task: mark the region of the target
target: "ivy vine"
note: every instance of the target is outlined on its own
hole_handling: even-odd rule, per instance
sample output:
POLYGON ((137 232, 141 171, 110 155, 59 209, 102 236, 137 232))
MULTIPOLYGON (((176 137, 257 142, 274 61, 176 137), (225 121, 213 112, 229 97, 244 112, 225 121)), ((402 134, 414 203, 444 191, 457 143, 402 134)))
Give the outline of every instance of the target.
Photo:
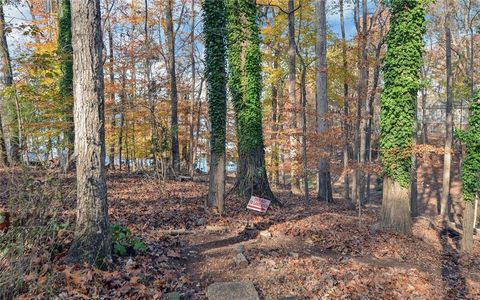
POLYGON ((423 57, 424 45, 423 36, 425 32, 425 9, 423 0, 388 0, 391 12, 390 29, 386 39, 387 49, 383 67, 384 81, 384 90, 381 97, 381 115, 380 119, 381 135, 380 142, 381 156, 384 167, 385 175, 400 183, 401 187, 408 188, 410 184, 412 163, 411 156, 411 149, 414 126, 414 120, 417 95, 422 83, 419 72, 423 64, 423 57))

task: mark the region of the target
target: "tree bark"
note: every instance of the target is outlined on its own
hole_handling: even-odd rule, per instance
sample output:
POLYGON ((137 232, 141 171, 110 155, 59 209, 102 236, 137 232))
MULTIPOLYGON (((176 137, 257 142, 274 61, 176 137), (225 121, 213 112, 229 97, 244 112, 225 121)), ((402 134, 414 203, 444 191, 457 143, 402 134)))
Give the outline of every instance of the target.
MULTIPOLYGON (((446 136, 444 150, 444 159, 443 180, 441 204, 441 216, 446 222, 449 218, 449 203, 451 179, 451 166, 452 156, 453 134, 453 118, 452 105, 453 107, 452 90, 453 85, 452 78, 452 67, 451 54, 452 40, 450 28, 450 12, 447 12, 445 19, 445 31, 446 53, 446 88, 447 92, 446 107, 446 115, 445 124, 446 136)), ((448 5, 447 0, 444 4, 448 5)))
POLYGON ((342 47, 342 55, 343 77, 343 130, 344 134, 343 157, 343 163, 344 185, 344 197, 346 201, 350 200, 349 172, 349 120, 348 122, 349 114, 349 105, 348 101, 349 87, 346 79, 348 66, 347 59, 347 46, 345 29, 344 10, 344 0, 339 0, 340 25, 341 29, 342 47))
MULTIPOLYGON (((112 91, 109 96, 110 96, 110 104, 112 108, 111 111, 110 123, 112 128, 112 134, 114 134, 116 123, 115 95, 113 85, 115 84, 114 65, 114 59, 113 38, 113 34, 112 25, 110 17, 108 17, 107 31, 108 37, 108 41, 109 55, 108 53, 109 61, 109 65, 108 67, 110 84, 112 85, 112 91)), ((110 145, 109 156, 109 166, 113 171, 115 168, 115 142, 113 139, 110 145)), ((106 3, 108 9, 110 9, 109 0, 106 3)))
POLYGON ((194 147, 194 116, 196 84, 196 71, 195 48, 195 25, 196 19, 195 4, 195 0, 191 0, 191 8, 192 18, 191 22, 190 43, 190 53, 191 69, 192 83, 190 104, 189 127, 189 151, 188 168, 190 176, 193 177, 194 175, 194 151, 197 151, 194 147))
POLYGON ((410 192, 408 189, 404 188, 397 182, 388 177, 384 177, 383 188, 382 215, 381 224, 383 229, 389 230, 397 233, 408 234, 411 232, 411 222, 410 199, 410 192))
MULTIPOLYGON (((326 0, 317 0, 315 3, 315 9, 317 22, 317 36, 316 53, 317 57, 316 82, 316 91, 317 131, 320 135, 325 134, 328 129, 328 122, 325 117, 328 112, 327 81, 327 39, 326 16, 326 0)), ((331 180, 329 166, 329 158, 322 156, 319 161, 318 188, 318 200, 329 202, 333 201, 332 193, 331 180)), ((328 146, 324 145, 322 148, 322 152, 327 153, 329 152, 328 146)))
POLYGON ((171 117, 171 143, 172 167, 176 177, 180 172, 179 140, 178 142, 178 97, 177 84, 176 69, 175 46, 175 38, 173 18, 173 8, 174 0, 167 0, 166 13, 166 27, 167 31, 166 38, 168 50, 168 72, 170 80, 171 117))
POLYGON ((290 130, 291 128, 290 143, 291 167, 291 191, 296 194, 300 194, 299 166, 298 159, 299 158, 298 151, 298 146, 299 146, 297 134, 297 118, 296 87, 296 68, 295 23, 295 13, 294 0, 288 0, 287 24, 288 28, 288 98, 291 109, 290 130))
POLYGON ((226 64, 226 46, 225 42, 226 30, 226 25, 225 6, 223 1, 209 0, 205 0, 203 5, 204 11, 204 29, 206 61, 206 77, 208 89, 209 112, 209 116, 211 127, 210 159, 209 189, 207 206, 212 207, 216 206, 222 215, 224 209, 225 181, 226 151, 225 152, 226 135, 227 92, 226 87, 227 83, 226 64))
MULTIPOLYGON (((7 99, 3 95, 0 98, 0 112, 2 124, 2 136, 4 141, 7 157, 10 164, 16 164, 20 162, 20 154, 19 149, 20 145, 19 136, 21 129, 19 125, 19 117, 18 100, 16 104, 17 108, 13 118, 9 118, 8 110, 9 111, 7 99)), ((13 83, 13 78, 8 45, 6 37, 6 28, 3 4, 2 0, 0 3, 0 77, 0 91, 2 91, 6 88, 11 87, 13 83)))
POLYGON ((472 252, 473 246, 473 240, 474 218, 474 211, 475 201, 465 201, 465 207, 463 213, 462 225, 463 229, 463 235, 461 241, 461 250, 468 253, 472 252))
POLYGON ((74 87, 74 98, 75 146, 77 157, 77 218, 74 239, 69 251, 68 261, 72 263, 87 263, 99 266, 104 266, 111 263, 111 239, 109 231, 106 181, 105 172, 105 142, 104 119, 104 79, 102 57, 102 45, 100 6, 100 2, 93 0, 72 0, 72 19, 74 87))

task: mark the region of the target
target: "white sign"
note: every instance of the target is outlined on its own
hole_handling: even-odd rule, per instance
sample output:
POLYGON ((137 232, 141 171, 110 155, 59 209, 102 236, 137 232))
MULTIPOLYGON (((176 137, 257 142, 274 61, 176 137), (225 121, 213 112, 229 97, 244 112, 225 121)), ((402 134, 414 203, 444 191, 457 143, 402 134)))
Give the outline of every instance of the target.
POLYGON ((266 212, 271 202, 270 200, 265 199, 254 196, 252 196, 249 201, 247 208, 248 209, 264 213, 266 212))

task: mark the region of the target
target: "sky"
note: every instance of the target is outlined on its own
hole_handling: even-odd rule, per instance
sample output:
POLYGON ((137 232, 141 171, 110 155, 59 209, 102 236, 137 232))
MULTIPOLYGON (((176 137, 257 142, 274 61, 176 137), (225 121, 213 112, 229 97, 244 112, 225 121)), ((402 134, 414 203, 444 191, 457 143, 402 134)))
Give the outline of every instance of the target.
MULTIPOLYGON (((28 24, 31 18, 27 6, 18 5, 5 5, 5 14, 6 24, 13 25, 13 30, 7 37, 8 42, 10 49, 11 55, 14 60, 19 55, 26 50, 25 44, 28 42, 28 37, 24 36, 21 32, 22 31, 15 28, 22 24, 28 24)), ((338 36, 340 36, 340 18, 336 6, 337 0, 327 0, 327 26, 338 36)), ((352 38, 355 34, 356 30, 354 25, 353 10, 353 5, 345 5, 344 11, 345 17, 345 26, 347 39, 352 38)), ((375 5, 371 0, 369 0, 369 12, 373 9, 375 5)))

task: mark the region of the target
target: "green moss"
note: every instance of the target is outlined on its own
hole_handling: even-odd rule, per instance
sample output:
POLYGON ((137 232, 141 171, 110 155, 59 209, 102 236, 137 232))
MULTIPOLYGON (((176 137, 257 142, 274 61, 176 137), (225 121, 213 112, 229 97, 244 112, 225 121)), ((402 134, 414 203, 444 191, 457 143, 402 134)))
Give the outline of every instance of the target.
POLYGON ((407 189, 410 184, 412 163, 411 156, 411 149, 414 126, 416 101, 418 91, 421 86, 420 76, 419 72, 423 64, 423 53, 424 45, 423 36, 425 32, 425 9, 423 0, 388 0, 391 12, 390 29, 387 38, 387 51, 383 67, 384 81, 384 90, 381 97, 381 136, 380 140, 381 154, 385 174, 407 189))

